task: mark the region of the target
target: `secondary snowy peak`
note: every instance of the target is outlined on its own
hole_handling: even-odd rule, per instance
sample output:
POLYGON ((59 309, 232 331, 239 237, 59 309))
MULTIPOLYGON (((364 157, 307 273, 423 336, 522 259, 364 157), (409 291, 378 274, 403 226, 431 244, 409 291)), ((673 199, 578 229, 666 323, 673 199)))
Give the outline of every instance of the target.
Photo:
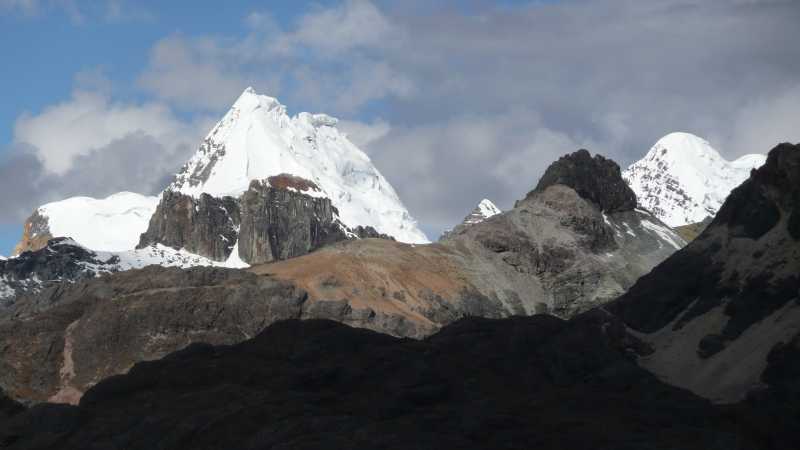
POLYGON ((26 222, 22 240, 17 247, 15 255, 23 251, 36 250, 43 247, 51 237, 70 237, 84 247, 97 251, 122 251, 134 249, 139 240, 139 235, 147 229, 149 221, 158 203, 158 198, 129 192, 121 192, 102 199, 86 197, 73 197, 60 201, 46 204, 38 208, 26 222))
POLYGON ((464 220, 462 224, 470 225, 482 222, 487 219, 502 212, 494 203, 487 199, 483 199, 464 220))
POLYGON ((715 215, 731 191, 749 177, 751 169, 760 167, 766 161, 766 156, 758 154, 746 155, 732 162, 725 159, 704 139, 689 133, 675 132, 662 137, 642 159, 629 166, 622 174, 637 196, 639 205, 651 211, 661 220, 673 227, 701 222, 707 217, 715 215))
POLYGON ((275 176, 286 174, 312 181, 320 190, 309 190, 304 194, 329 197, 333 205, 338 209, 340 220, 349 227, 370 226, 403 242, 418 243, 429 242, 398 197, 394 189, 371 162, 368 156, 351 142, 336 128, 337 120, 324 114, 300 113, 291 117, 287 114, 286 107, 273 97, 257 94, 252 88, 248 88, 202 142, 198 151, 177 175, 168 189, 195 197, 205 192, 215 197, 230 196, 236 197, 248 190, 251 180, 265 180, 275 176))
POLYGON ((487 199, 483 199, 478 204, 463 220, 460 224, 456 225, 454 228, 445 230, 440 237, 438 241, 442 241, 459 234, 471 226, 482 222, 489 218, 502 213, 502 212, 494 203, 487 199))

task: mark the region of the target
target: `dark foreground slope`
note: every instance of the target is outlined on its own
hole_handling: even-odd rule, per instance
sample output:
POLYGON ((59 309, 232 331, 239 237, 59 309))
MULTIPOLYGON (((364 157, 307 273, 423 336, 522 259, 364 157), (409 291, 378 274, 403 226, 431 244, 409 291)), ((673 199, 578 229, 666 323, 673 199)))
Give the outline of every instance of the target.
POLYGON ((499 320, 465 319, 422 341, 396 338, 327 321, 283 321, 269 327, 255 338, 233 346, 193 345, 162 360, 137 364, 128 374, 109 378, 88 391, 78 407, 45 404, 13 417, 0 432, 0 441, 10 449, 311 449, 352 448, 416 449, 467 448, 608 449, 766 449, 743 425, 687 391, 665 385, 624 357, 625 351, 608 328, 589 317, 567 322, 548 315, 499 320))

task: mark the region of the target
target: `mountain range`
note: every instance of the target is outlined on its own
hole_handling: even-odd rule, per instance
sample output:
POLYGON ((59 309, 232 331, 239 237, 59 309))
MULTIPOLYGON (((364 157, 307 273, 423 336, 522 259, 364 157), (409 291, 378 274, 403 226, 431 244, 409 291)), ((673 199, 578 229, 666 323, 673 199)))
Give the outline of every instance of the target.
POLYGON ((780 144, 767 154, 726 162, 706 141, 686 133, 673 133, 660 140, 644 158, 623 171, 615 161, 582 149, 553 161, 530 191, 504 212, 486 199, 435 243, 429 243, 388 183, 327 115, 302 113, 290 118, 278 100, 247 89, 202 142, 196 154, 156 198, 123 192, 105 199, 75 198, 40 206, 26 223, 18 255, 0 261, 0 447, 13 449, 56 448, 413 448, 791 449, 800 437, 800 313, 800 145, 780 144), (703 222, 689 242, 672 228, 703 222))

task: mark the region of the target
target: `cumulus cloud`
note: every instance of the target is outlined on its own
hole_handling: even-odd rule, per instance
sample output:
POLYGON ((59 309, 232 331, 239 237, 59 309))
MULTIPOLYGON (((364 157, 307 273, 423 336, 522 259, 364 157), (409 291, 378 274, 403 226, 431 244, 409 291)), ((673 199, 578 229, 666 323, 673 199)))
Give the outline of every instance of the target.
MULTIPOLYGON (((39 205, 77 195, 103 197, 121 191, 130 191, 146 194, 155 194, 165 187, 170 178, 191 155, 202 137, 212 125, 212 120, 204 116, 190 122, 179 119, 167 106, 159 103, 145 103, 137 104, 113 102, 105 92, 79 90, 68 100, 46 108, 38 114, 23 114, 17 121, 14 128, 14 143, 5 151, 0 166, 0 192, 14 193, 0 198, 0 222, 20 222, 39 205)), ((89 77, 89 84, 98 84, 89 77)))
POLYGON ((412 207, 412 211, 424 213, 423 225, 433 238, 462 218, 483 198, 490 198, 502 208, 508 208, 537 183, 539 175, 553 160, 588 143, 573 140, 569 135, 548 129, 542 125, 539 114, 530 110, 517 110, 506 114, 496 115, 467 114, 453 118, 444 123, 407 127, 393 128, 382 137, 368 142, 366 148, 375 163, 395 185, 401 198, 412 207))
POLYGON ((142 131, 170 150, 197 141, 187 140, 197 138, 197 131, 176 118, 166 106, 154 102, 135 105, 114 103, 105 94, 77 90, 69 100, 46 108, 38 115, 24 114, 16 121, 14 128, 14 141, 18 144, 27 144, 42 163, 45 170, 57 175, 62 175, 69 171, 78 157, 87 155, 97 150, 117 148, 110 144, 142 131))
POLYGON ((762 153, 775 144, 782 142, 800 143, 800 85, 796 85, 770 97, 755 98, 752 102, 747 103, 733 118, 733 133, 723 145, 730 150, 732 156, 738 156, 751 153, 762 153))
POLYGON ((252 84, 261 90, 277 96, 278 84, 265 76, 257 76, 245 70, 242 59, 223 43, 210 38, 196 38, 192 39, 181 36, 170 36, 159 41, 152 50, 148 68, 139 79, 139 84, 161 99, 189 109, 218 110, 230 105, 247 86, 252 84))

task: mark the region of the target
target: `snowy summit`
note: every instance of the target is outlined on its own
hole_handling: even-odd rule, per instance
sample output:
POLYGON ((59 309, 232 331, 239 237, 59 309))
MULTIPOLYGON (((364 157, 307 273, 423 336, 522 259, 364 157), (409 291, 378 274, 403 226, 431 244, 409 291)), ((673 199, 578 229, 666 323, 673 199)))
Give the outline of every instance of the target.
POLYGON ((494 203, 487 199, 483 199, 468 216, 464 219, 463 223, 469 225, 479 223, 502 212, 494 203))
POLYGON ((623 172, 623 176, 637 196, 639 205, 648 210, 668 225, 673 227, 702 222, 705 218, 714 216, 731 191, 749 177, 751 169, 760 167, 766 160, 766 156, 758 154, 746 155, 732 162, 725 159, 704 139, 689 133, 675 132, 662 137, 649 151, 645 157, 631 165, 623 172))
POLYGON ((323 114, 300 113, 291 117, 287 114, 286 107, 274 98, 256 93, 252 88, 247 88, 232 107, 206 137, 197 152, 178 174, 168 189, 196 197, 203 193, 217 197, 228 196, 237 197, 247 190, 252 180, 263 180, 281 174, 290 174, 313 182, 322 192, 310 190, 305 194, 328 197, 339 212, 339 219, 348 227, 370 226, 403 242, 425 243, 429 241, 398 197, 394 189, 371 162, 368 156, 351 142, 336 127, 337 119, 323 114))

